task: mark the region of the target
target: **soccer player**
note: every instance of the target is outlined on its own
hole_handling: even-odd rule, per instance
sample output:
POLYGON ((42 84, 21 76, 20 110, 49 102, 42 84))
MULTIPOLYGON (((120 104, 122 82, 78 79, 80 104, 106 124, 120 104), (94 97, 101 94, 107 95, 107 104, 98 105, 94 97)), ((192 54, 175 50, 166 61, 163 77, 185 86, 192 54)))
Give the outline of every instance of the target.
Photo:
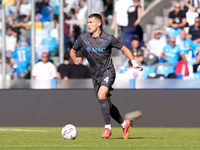
POLYGON ((111 58, 111 49, 114 47, 123 51, 126 56, 130 59, 132 63, 134 68, 139 68, 142 72, 143 67, 137 64, 132 54, 128 48, 123 45, 121 41, 117 40, 114 36, 108 34, 102 31, 102 17, 98 14, 91 14, 88 18, 88 28, 89 32, 82 33, 77 39, 74 44, 70 52, 70 56, 76 65, 82 64, 82 58, 76 56, 76 52, 83 47, 85 56, 89 63, 95 91, 99 102, 101 106, 101 111, 104 119, 105 125, 105 130, 101 136, 103 138, 109 138, 111 135, 111 131, 110 116, 121 125, 124 135, 124 139, 128 139, 129 135, 129 131, 128 131, 130 124, 130 120, 124 120, 121 116, 116 106, 111 103, 110 95, 110 90, 112 90, 112 85, 115 79, 115 70, 111 58))

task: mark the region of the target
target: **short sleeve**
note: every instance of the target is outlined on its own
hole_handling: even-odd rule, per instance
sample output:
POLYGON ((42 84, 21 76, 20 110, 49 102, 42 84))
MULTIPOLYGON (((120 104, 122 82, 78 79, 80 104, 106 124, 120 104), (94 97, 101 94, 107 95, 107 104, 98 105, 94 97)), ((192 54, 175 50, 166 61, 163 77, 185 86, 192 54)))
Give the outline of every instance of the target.
POLYGON ((52 76, 54 79, 57 75, 57 72, 56 68, 52 63, 52 76))
POLYGON ((165 53, 166 45, 165 47, 164 45, 163 50, 162 52, 165 53))
POLYGON ((123 44, 122 42, 117 39, 112 35, 111 40, 111 46, 116 48, 120 50, 122 48, 123 44))
POLYGON ((186 14, 183 10, 182 12, 182 19, 185 18, 186 18, 186 14))
POLYGON ((138 56, 144 56, 144 51, 140 48, 138 52, 138 56))
POLYGON ((173 18, 172 12, 170 12, 168 18, 172 18, 171 19, 173 18))
POLYGON ((179 55, 184 54, 184 50, 183 52, 180 47, 178 47, 179 51, 179 55))
POLYGON ((72 47, 74 50, 79 51, 77 50, 81 49, 82 45, 82 42, 81 35, 79 35, 74 44, 72 47))
POLYGON ((36 76, 37 72, 37 64, 35 64, 35 66, 33 68, 32 72, 32 76, 36 76))

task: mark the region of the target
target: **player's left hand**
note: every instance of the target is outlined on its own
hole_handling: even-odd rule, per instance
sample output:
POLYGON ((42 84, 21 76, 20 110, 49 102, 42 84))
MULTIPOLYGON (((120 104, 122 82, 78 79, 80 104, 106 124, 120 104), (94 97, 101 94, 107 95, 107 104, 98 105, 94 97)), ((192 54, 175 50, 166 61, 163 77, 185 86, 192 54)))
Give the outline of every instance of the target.
POLYGON ((143 69, 143 67, 139 65, 135 68, 139 68, 140 70, 138 71, 142 71, 143 69))

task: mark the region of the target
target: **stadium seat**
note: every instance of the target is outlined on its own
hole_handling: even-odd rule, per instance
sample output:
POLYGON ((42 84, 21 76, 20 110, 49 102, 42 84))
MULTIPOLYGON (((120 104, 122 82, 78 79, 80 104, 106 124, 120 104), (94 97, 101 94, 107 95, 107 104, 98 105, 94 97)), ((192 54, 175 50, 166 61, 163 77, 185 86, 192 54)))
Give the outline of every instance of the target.
POLYGON ((36 47, 36 52, 39 60, 40 58, 41 60, 41 57, 44 52, 49 53, 49 46, 47 45, 39 45, 37 46, 36 47))
POLYGON ((200 79, 200 72, 196 72, 198 73, 194 73, 190 75, 190 79, 200 79))
POLYGON ((55 37, 58 41, 59 37, 59 34, 57 29, 55 28, 56 29, 52 29, 50 32, 50 37, 55 37))
POLYGON ((46 21, 47 22, 43 22, 43 28, 49 30, 49 31, 53 29, 54 29, 54 22, 46 21))
POLYGON ((44 45, 48 45, 49 47, 49 52, 53 52, 57 47, 57 42, 56 38, 52 37, 47 38, 43 39, 42 44, 44 45))
POLYGON ((156 73, 157 74, 161 74, 165 76, 166 77, 168 77, 168 75, 175 72, 174 67, 169 65, 162 65, 158 66, 156 73))
POLYGON ((49 31, 46 29, 36 29, 35 31, 35 35, 36 45, 40 45, 42 43, 43 39, 48 38, 49 38, 49 31))
POLYGON ((128 70, 128 66, 123 65, 123 66, 120 67, 119 72, 120 73, 124 73, 128 70))
POLYGON ((142 70, 144 79, 148 79, 147 78, 150 73, 155 73, 155 69, 154 66, 149 66, 145 65, 147 66, 143 66, 143 72, 142 70))

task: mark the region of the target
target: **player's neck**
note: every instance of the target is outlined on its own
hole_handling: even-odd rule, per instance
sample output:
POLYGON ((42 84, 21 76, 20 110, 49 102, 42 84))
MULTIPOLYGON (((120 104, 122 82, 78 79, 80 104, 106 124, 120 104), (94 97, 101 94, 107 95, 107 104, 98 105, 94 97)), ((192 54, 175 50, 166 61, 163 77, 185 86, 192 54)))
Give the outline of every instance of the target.
POLYGON ((98 37, 101 33, 102 32, 101 29, 97 29, 94 33, 90 34, 94 37, 98 37))

